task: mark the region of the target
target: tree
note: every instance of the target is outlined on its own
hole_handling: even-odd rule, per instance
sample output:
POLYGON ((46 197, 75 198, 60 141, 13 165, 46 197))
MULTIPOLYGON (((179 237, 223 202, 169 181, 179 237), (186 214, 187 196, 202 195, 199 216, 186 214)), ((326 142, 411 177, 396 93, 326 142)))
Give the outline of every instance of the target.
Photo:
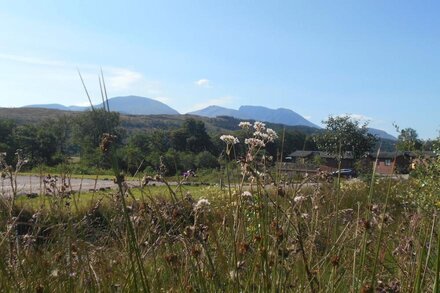
POLYGON ((351 119, 349 116, 337 116, 333 117, 329 117, 328 120, 322 121, 326 126, 325 130, 314 138, 317 145, 318 149, 328 152, 335 155, 340 155, 346 152, 351 152, 355 160, 361 158, 364 154, 372 149, 376 141, 376 137, 368 133, 367 123, 360 125, 360 121, 351 119))
POLYGON ((74 141, 80 146, 81 152, 81 160, 91 165, 103 167, 110 166, 109 162, 104 162, 104 158, 99 150, 99 146, 103 133, 109 133, 117 136, 117 140, 115 143, 121 144, 123 134, 122 130, 118 128, 120 121, 118 112, 108 112, 103 109, 96 109, 98 110, 84 112, 77 116, 74 122, 74 141), (105 163, 104 166, 100 164, 105 163))
POLYGON ((130 173, 133 174, 140 168, 139 170, 142 171, 146 165, 145 162, 147 156, 150 152, 150 137, 147 133, 141 132, 137 132, 129 136, 127 143, 120 151, 120 155, 122 160, 121 165, 125 166, 130 173))
POLYGON ((57 150, 57 139, 54 134, 42 125, 36 125, 28 124, 26 125, 22 125, 16 128, 14 132, 14 140, 16 143, 17 148, 22 150, 24 155, 29 159, 31 164, 46 163, 44 164, 52 165, 53 163, 52 158, 57 150))
POLYGON ((13 135, 15 128, 16 130, 16 125, 12 120, 0 119, 0 153, 6 153, 6 161, 8 164, 12 164, 13 159, 14 161, 14 156, 16 149, 16 148, 13 135))
POLYGON ((397 141, 396 148, 400 151, 410 151, 421 150, 421 149, 423 145, 422 141, 418 138, 418 135, 416 130, 411 128, 406 128, 401 130, 397 141))
POLYGON ((158 130, 154 130, 149 137, 149 148, 152 152, 161 153, 165 153, 170 147, 170 137, 168 133, 164 131, 158 130))
POLYGON ((65 116, 61 116, 61 117, 44 120, 41 124, 41 126, 54 136, 56 137, 56 151, 63 156, 74 153, 71 140, 72 136, 72 121, 71 117, 65 116))
POLYGON ((207 151, 203 151, 196 156, 196 164, 198 168, 205 169, 210 169, 217 168, 219 167, 219 163, 218 158, 213 155, 209 152, 207 151))
POLYGON ((206 131, 205 124, 201 121, 197 121, 194 119, 186 119, 182 127, 176 130, 171 133, 171 145, 175 150, 180 151, 184 151, 186 150, 194 153, 198 153, 202 151, 212 149, 212 143, 210 137, 206 131))

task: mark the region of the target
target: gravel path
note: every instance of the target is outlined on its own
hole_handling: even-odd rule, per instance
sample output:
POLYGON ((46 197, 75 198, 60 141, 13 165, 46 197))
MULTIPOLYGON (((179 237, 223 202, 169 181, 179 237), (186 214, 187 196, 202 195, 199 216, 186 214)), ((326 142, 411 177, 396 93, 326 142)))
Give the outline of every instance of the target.
MULTIPOLYGON (((78 190, 87 191, 112 189, 117 187, 115 183, 110 179, 105 178, 96 180, 92 179, 86 179, 72 178, 68 181, 66 181, 67 186, 69 186, 66 190, 70 190, 70 186, 74 191, 80 191, 78 190)), ((43 193, 45 190, 45 185, 43 181, 44 177, 29 175, 31 176, 17 176, 17 186, 18 194, 22 194, 43 193)), ((12 190, 9 178, 4 179, 2 178, 0 182, 0 194, 5 195, 10 195, 12 190)), ((57 178, 56 182, 56 186, 60 189, 63 184, 61 178, 57 178)), ((128 181, 129 186, 139 186, 139 181, 128 181)), ((157 186, 159 183, 156 183, 157 186)))

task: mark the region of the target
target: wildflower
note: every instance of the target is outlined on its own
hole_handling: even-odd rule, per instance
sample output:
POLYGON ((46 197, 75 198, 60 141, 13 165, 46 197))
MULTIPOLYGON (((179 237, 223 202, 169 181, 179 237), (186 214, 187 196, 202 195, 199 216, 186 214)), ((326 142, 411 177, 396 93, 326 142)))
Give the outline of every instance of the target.
POLYGON ((307 213, 302 213, 301 216, 302 219, 308 219, 309 218, 309 214, 307 213))
POLYGON ((142 178, 142 187, 147 186, 150 181, 154 181, 154 178, 150 176, 146 175, 142 178))
POLYGON ((260 131, 255 131, 253 135, 255 136, 253 137, 258 137, 262 139, 263 140, 268 140, 269 138, 268 134, 265 133, 260 131))
POLYGON ((297 203, 301 203, 301 202, 305 201, 306 198, 304 196, 300 195, 298 196, 297 196, 294 198, 294 202, 297 203))
POLYGON ((53 277, 58 277, 59 273, 58 269, 55 269, 51 272, 50 276, 53 277))
POLYGON ((250 122, 248 122, 242 121, 244 122, 240 122, 238 126, 243 129, 248 129, 253 126, 252 125, 250 122))
POLYGON ((278 136, 274 130, 269 128, 266 131, 267 134, 269 138, 269 141, 273 142, 274 140, 278 138, 278 136))
POLYGON ((235 270, 231 270, 229 273, 229 276, 231 280, 236 280, 237 278, 237 272, 235 270))
POLYGON ((223 135, 219 137, 221 138, 220 139, 225 142, 225 143, 229 145, 229 144, 231 145, 239 143, 239 142, 238 138, 235 137, 231 135, 223 135))
POLYGON ((195 171, 190 169, 190 170, 187 171, 183 173, 183 175, 184 179, 188 179, 190 177, 196 177, 195 171))
POLYGON ((194 211, 203 211, 209 209, 210 203, 207 199, 201 199, 195 204, 194 209, 194 211))
POLYGON ((256 131, 260 131, 261 132, 265 130, 266 129, 266 125, 264 123, 257 121, 254 124, 254 128, 256 131))
POLYGON ((240 195, 244 198, 252 198, 252 196, 251 192, 247 191, 245 191, 240 195))
POLYGON ((245 139, 245 144, 249 145, 251 147, 264 147, 265 145, 264 141, 261 140, 256 138, 247 138, 249 139, 245 139))

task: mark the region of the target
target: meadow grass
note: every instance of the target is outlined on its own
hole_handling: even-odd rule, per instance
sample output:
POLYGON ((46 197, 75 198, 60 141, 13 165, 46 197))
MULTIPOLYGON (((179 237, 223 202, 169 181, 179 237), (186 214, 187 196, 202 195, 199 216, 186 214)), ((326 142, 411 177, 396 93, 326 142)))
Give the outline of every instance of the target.
POLYGON ((113 191, 69 195, 42 195, 32 199, 20 197, 15 200, 12 218, 2 212, 2 233, 0 237, 0 281, 2 292, 31 291, 47 292, 86 291, 93 292, 158 291, 243 292, 433 292, 438 269, 438 220, 436 215, 425 213, 415 206, 403 203, 397 195, 410 186, 408 181, 373 181, 372 185, 356 180, 327 183, 316 176, 305 179, 303 186, 285 183, 267 188, 260 184, 236 185, 231 188, 182 186, 150 186, 127 190, 124 194, 127 214, 134 230, 136 246, 143 270, 142 275, 135 265, 134 247, 130 247, 130 239, 120 203, 120 193, 113 191))

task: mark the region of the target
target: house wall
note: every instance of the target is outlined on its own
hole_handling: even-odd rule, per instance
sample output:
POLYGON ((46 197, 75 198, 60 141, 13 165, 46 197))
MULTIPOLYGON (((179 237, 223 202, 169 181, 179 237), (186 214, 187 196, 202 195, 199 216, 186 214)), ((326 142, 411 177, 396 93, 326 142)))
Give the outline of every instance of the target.
POLYGON ((399 174, 403 174, 407 173, 411 161, 406 158, 402 156, 398 156, 395 160, 395 164, 393 159, 388 159, 391 165, 387 165, 387 159, 379 159, 377 165, 376 169, 376 173, 384 175, 390 175, 394 173, 399 174))
MULTIPOLYGON (((322 171, 332 172, 338 170, 339 166, 339 164, 337 160, 335 159, 326 159, 325 163, 319 166, 322 171)), ((353 164, 353 160, 349 159, 344 159, 341 161, 341 165, 340 168, 342 169, 353 168, 354 162, 353 164)))
POLYGON ((376 173, 384 175, 389 175, 393 174, 393 162, 394 161, 390 160, 390 165, 386 165, 387 159, 379 159, 377 163, 376 169, 376 173))

